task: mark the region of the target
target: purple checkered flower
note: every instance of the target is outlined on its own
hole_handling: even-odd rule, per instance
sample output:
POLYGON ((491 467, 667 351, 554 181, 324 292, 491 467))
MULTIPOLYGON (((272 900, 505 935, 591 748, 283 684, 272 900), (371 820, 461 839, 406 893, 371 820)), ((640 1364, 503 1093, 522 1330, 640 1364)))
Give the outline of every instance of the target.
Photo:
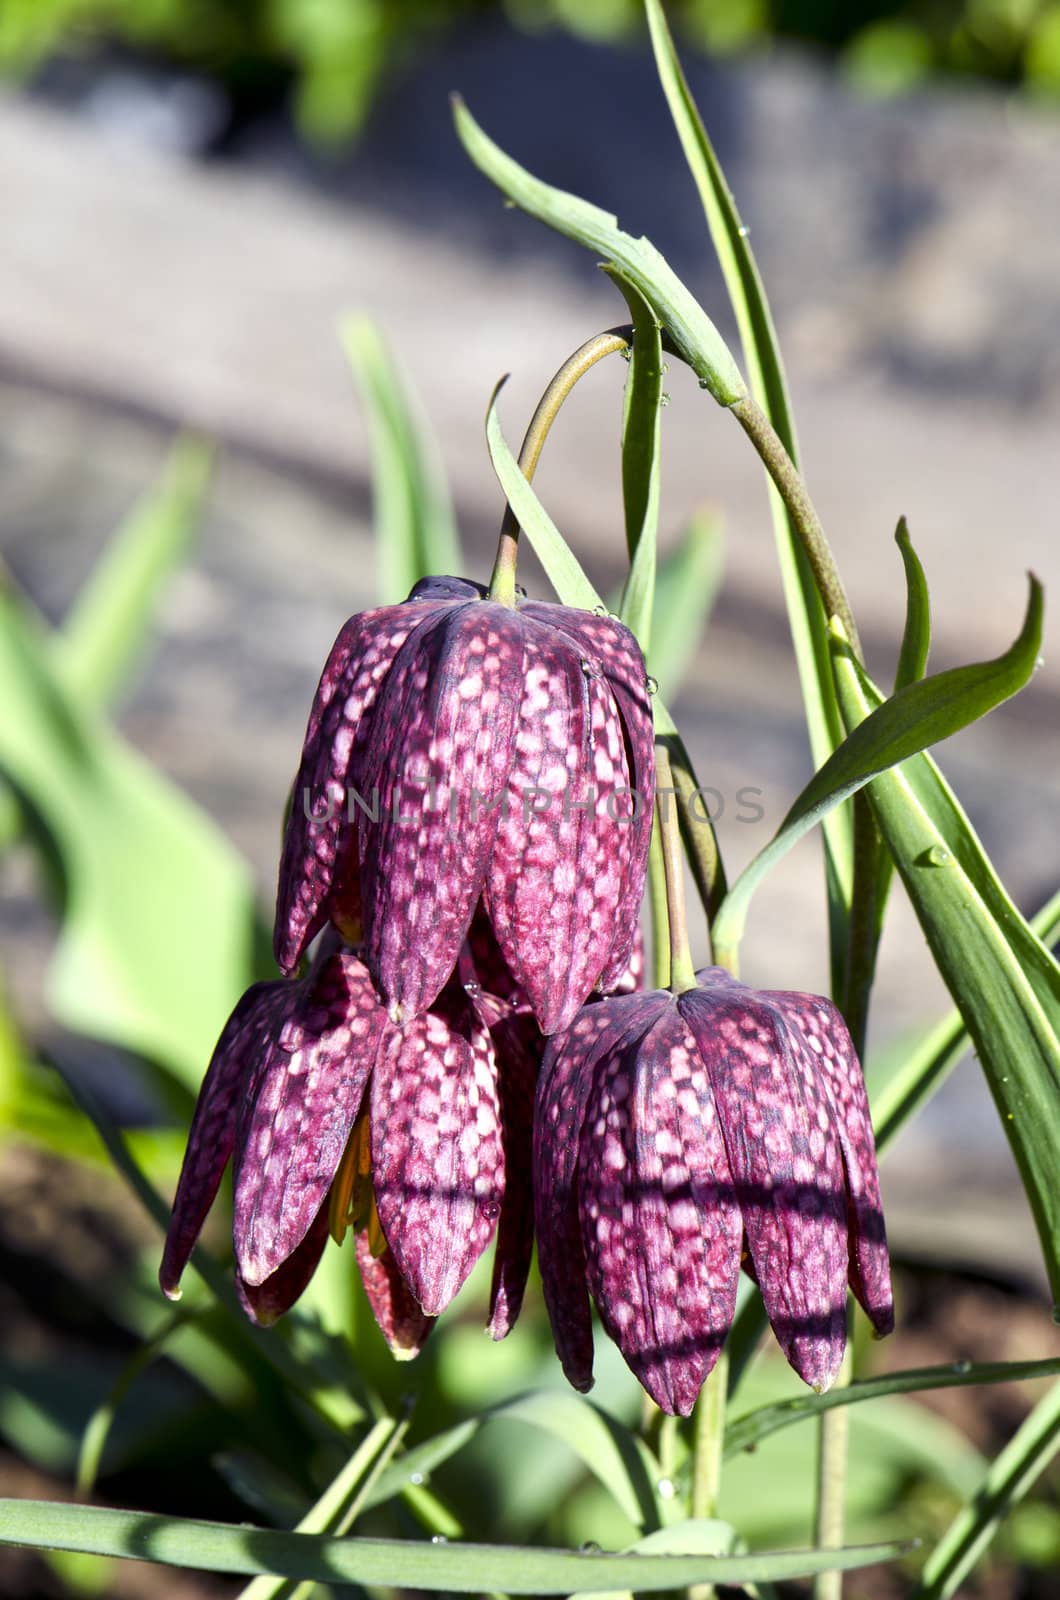
POLYGON ((430 1009, 402 1025, 393 1024, 363 962, 332 938, 306 979, 257 984, 239 1002, 215 1049, 196 1108, 160 1272, 162 1290, 177 1298, 180 1278, 230 1158, 234 1165, 234 1244, 238 1293, 250 1318, 268 1324, 290 1307, 308 1284, 330 1232, 339 1240, 352 1224, 361 1276, 378 1322, 396 1355, 413 1355, 496 1233, 498 1237, 490 1320, 493 1337, 504 1337, 517 1314, 529 1265, 532 1235, 528 1172, 536 1062, 512 1042, 499 1056, 494 1041, 513 1008, 453 979, 430 1009))
POLYGON ((464 579, 434 578, 417 585, 405 603, 356 615, 344 626, 329 657, 312 707, 279 874, 275 948, 281 970, 293 974, 314 934, 330 920, 351 941, 363 936, 364 959, 395 1019, 416 1017, 430 1007, 451 975, 476 905, 482 898, 498 947, 545 1034, 564 1028, 594 989, 612 989, 629 962, 644 885, 654 778, 652 718, 644 660, 631 633, 614 619, 553 604, 500 605, 464 579))
POLYGON ((667 1412, 688 1415, 732 1325, 742 1253, 760 1288, 768 1318, 787 1359, 805 1381, 821 1391, 834 1381, 845 1349, 847 1284, 882 1336, 894 1326, 889 1270, 871 1124, 861 1071, 845 1023, 829 1000, 806 994, 751 990, 718 968, 700 972, 697 987, 680 994, 658 991, 617 997, 583 1009, 567 1032, 548 1042, 538 1086, 534 1133, 535 1212, 540 1268, 557 1350, 570 1383, 584 1391, 592 1384, 591 1293, 605 1328, 648 1393, 667 1412))

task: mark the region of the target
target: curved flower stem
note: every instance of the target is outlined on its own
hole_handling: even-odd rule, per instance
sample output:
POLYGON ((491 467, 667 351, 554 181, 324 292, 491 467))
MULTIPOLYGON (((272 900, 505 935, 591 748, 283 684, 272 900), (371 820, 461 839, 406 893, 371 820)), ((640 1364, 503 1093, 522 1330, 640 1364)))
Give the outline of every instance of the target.
MULTIPOLYGON (((519 453, 518 463, 527 481, 532 480, 547 436, 563 404, 579 380, 599 361, 608 355, 632 348, 633 330, 629 324, 596 334, 578 348, 559 368, 543 394, 532 416, 519 453)), ((515 605, 515 583, 519 526, 509 504, 504 513, 496 556, 489 587, 489 599, 510 606, 515 605)))
POLYGON ((696 987, 695 970, 689 943, 684 885, 684 856, 676 807, 670 804, 674 794, 673 777, 666 743, 660 739, 656 746, 656 817, 664 870, 670 949, 670 988, 677 994, 696 987))
POLYGON ((844 586, 822 526, 802 478, 765 413, 752 397, 746 396, 729 408, 744 428, 768 472, 789 513, 808 561, 827 617, 838 616, 858 662, 863 660, 859 638, 844 586))

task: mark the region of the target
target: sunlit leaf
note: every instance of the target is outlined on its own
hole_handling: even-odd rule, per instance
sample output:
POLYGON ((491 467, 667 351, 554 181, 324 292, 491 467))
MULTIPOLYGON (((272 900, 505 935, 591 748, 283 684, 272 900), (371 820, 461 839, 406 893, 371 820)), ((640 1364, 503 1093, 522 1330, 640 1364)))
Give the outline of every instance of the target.
MULTIPOLYGON (((871 803, 940 972, 965 1021, 1013 1151, 1036 1222, 1054 1295, 1060 1300, 1060 1188, 1056 1181, 1058 1154, 1056 1107, 1060 1100, 1060 968, 1006 894, 962 809, 929 756, 920 755, 877 777, 869 791, 871 803)), ((879 693, 843 647, 838 645, 836 671, 841 707, 855 738, 881 713, 879 693)), ((1032 579, 1032 606, 1020 642, 994 665, 1008 661, 1007 673, 1028 676, 1037 658, 1040 636, 1040 588, 1032 579), (1017 655, 1029 650, 1031 660, 1019 667, 1017 655)), ((905 696, 920 694, 950 673, 905 688, 881 709, 905 696)))
POLYGON ((702 1555, 626 1555, 520 1547, 348 1538, 286 1532, 99 1507, 0 1499, 0 1542, 38 1548, 72 1549, 226 1573, 265 1573, 332 1584, 364 1584, 463 1593, 561 1594, 622 1588, 650 1592, 702 1582, 733 1583, 781 1581, 826 1570, 851 1570, 894 1559, 909 1546, 891 1542, 831 1551, 779 1552, 716 1558, 702 1555))
MULTIPOLYGON (((877 777, 973 722, 1022 688, 1034 672, 1041 641, 1042 615, 1042 587, 1032 577, 1027 610, 1019 636, 1004 655, 984 663, 952 669, 908 685, 887 700, 867 704, 863 721, 856 722, 851 701, 851 732, 797 798, 772 840, 754 857, 730 889, 713 926, 715 948, 734 949, 739 945, 752 895, 767 872, 836 805, 877 777)), ((847 677, 854 671, 851 654, 841 642, 839 648, 847 677)))
POLYGON ((405 386, 375 324, 363 317, 348 317, 342 324, 343 344, 365 403, 373 444, 373 481, 375 534, 380 574, 380 598, 385 604, 403 600, 415 583, 427 574, 462 574, 463 562, 443 468, 436 445, 405 386))
POLYGON ((1060 1450, 1060 1383, 1053 1385, 991 1465, 981 1485, 930 1554, 911 1600, 946 1600, 957 1592, 996 1534, 1007 1512, 1023 1497, 1060 1450))

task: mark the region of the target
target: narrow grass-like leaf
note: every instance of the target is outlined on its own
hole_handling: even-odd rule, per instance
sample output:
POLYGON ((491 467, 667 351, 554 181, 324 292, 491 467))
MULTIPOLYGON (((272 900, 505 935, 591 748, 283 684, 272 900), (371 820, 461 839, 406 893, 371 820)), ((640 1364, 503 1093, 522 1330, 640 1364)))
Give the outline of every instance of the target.
MULTIPOLYGON (((753 892, 771 867, 830 810, 875 778, 973 722, 1017 692, 1032 676, 1041 644, 1042 589, 1032 577, 1028 604, 1021 632, 1008 651, 992 661, 949 670, 909 685, 867 711, 859 723, 853 715, 857 702, 851 701, 851 732, 796 799, 773 839, 754 857, 730 889, 714 923, 715 948, 737 949, 753 892)), ((844 660, 852 660, 844 644, 844 660)))
MULTIPOLYGON (((492 464, 503 492, 521 529, 532 545, 557 595, 564 604, 591 611, 606 610, 605 602, 591 583, 569 545, 550 518, 521 469, 502 432, 497 411, 497 400, 505 379, 493 391, 486 419, 486 437, 492 464)), ((653 702, 656 733, 671 733, 676 730, 669 715, 657 696, 653 702)))
POLYGON ((93 1490, 117 1411, 125 1397, 139 1377, 162 1353, 170 1337, 188 1318, 187 1308, 178 1308, 165 1317, 163 1325, 153 1337, 140 1345, 122 1368, 105 1399, 89 1419, 83 1431, 76 1473, 76 1486, 78 1494, 90 1494, 93 1490))
POLYGON ((764 1406, 731 1420, 726 1428, 724 1446, 727 1456, 753 1447, 774 1432, 827 1411, 891 1395, 929 1391, 955 1387, 1037 1380, 1060 1375, 1060 1357, 1045 1360, 971 1364, 963 1363, 908 1370, 856 1381, 821 1394, 808 1394, 764 1406))
MULTIPOLYGON (((295 1531, 301 1533, 346 1533, 365 1503, 366 1491, 397 1448, 409 1422, 387 1417, 377 1422, 362 1439, 350 1458, 312 1507, 300 1520, 295 1531)), ((303 1585, 286 1578, 257 1576, 241 1592, 239 1600, 296 1600, 303 1592, 303 1585)))
POLYGON ((59 863, 64 893, 63 917, 48 980, 48 1000, 57 1019, 71 1029, 113 1042, 162 1062, 190 1090, 198 1085, 205 1062, 235 998, 254 977, 258 930, 251 872, 211 821, 141 758, 86 706, 50 660, 49 640, 11 593, 0 594, 0 767, 41 832, 50 858, 59 863))
POLYGON ((649 1529, 660 1526, 664 1513, 655 1488, 662 1474, 658 1463, 640 1438, 613 1417, 580 1396, 560 1390, 542 1390, 523 1395, 486 1410, 404 1453, 380 1477, 365 1504, 375 1506, 403 1491, 413 1477, 422 1479, 470 1442, 485 1424, 495 1420, 519 1421, 541 1430, 571 1449, 612 1495, 633 1526, 649 1529))
POLYGON ((946 1600, 956 1593, 994 1537, 1007 1513, 1026 1493, 1060 1450, 1060 1383, 1055 1384, 1030 1414, 1009 1443, 993 1461, 974 1500, 959 1513, 929 1557, 911 1600, 946 1600))
POLYGON ((664 696, 671 698, 678 692, 693 661, 721 585, 724 557, 723 521, 712 509, 704 508, 694 513, 676 546, 659 559, 655 589, 655 614, 648 657, 649 672, 655 677, 664 696))
POLYGON ((713 323, 655 246, 643 237, 635 238, 620 229, 615 217, 589 202, 548 185, 530 174, 497 146, 478 125, 459 96, 452 97, 456 130, 472 162, 519 208, 618 267, 648 303, 672 340, 674 347, 720 404, 729 406, 744 396, 747 388, 733 358, 713 323))
POLYGON ((911 1546, 893 1542, 829 1551, 774 1552, 718 1558, 700 1555, 630 1555, 474 1544, 440 1544, 384 1539, 340 1538, 202 1521, 142 1512, 3 1498, 0 1502, 0 1542, 34 1548, 76 1550, 223 1573, 275 1575, 332 1584, 358 1584, 461 1593, 561 1594, 622 1588, 651 1592, 705 1582, 734 1584, 779 1581, 827 1570, 852 1570, 897 1558, 911 1546))
POLYGON ((659 511, 661 416, 663 369, 661 336, 658 321, 636 286, 615 268, 607 270, 623 293, 629 307, 634 331, 625 393, 622 444, 622 487, 627 548, 630 564, 619 609, 620 617, 636 636, 646 656, 650 648, 654 615, 659 511))
POLYGON ((186 557, 196 533, 211 473, 213 453, 204 442, 186 438, 175 445, 158 487, 149 492, 109 543, 51 641, 52 657, 75 692, 90 706, 102 709, 126 681, 149 633, 157 600, 165 583, 186 557))
MULTIPOLYGON (((899 1131, 938 1089, 969 1047, 968 1032, 960 1012, 956 1008, 940 1020, 906 1055, 898 1069, 888 1071, 885 1077, 870 1069, 867 1078, 877 1149, 880 1153, 891 1144, 899 1131)), ((1051 947, 1060 935, 1060 895, 1060 891, 1029 921, 1032 932, 1047 947, 1051 947)))
MULTIPOLYGON (((966 1023, 1018 1165, 1038 1229, 1053 1294, 1060 1302, 1060 1188, 1056 1181, 1058 1150, 1055 1109, 1060 1099, 1060 969, 1006 894, 963 811, 929 756, 921 755, 877 777, 869 792, 871 803, 941 974, 966 1023)), ((836 649, 837 686, 844 715, 855 737, 880 714, 878 693, 842 643, 836 649)), ((1040 627, 1040 588, 1032 581, 1032 612, 1038 610, 1038 621, 1021 635, 1031 652, 1028 675, 1037 656, 1040 627)), ((934 680, 929 679, 902 691, 889 703, 924 691, 934 680)))
MULTIPOLYGON (((771 310, 746 228, 680 66, 660 0, 646 0, 646 12, 659 77, 674 124, 701 201, 737 322, 751 391, 765 412, 794 463, 798 465, 798 443, 784 367, 771 310)), ((800 680, 814 765, 820 767, 844 737, 832 680, 825 616, 808 563, 783 502, 770 480, 769 496, 786 605, 800 680)), ((846 930, 853 879, 853 840, 849 812, 841 809, 827 817, 823 823, 834 992, 839 993, 847 946, 846 930)))
POLYGON ((377 327, 365 317, 347 317, 341 327, 343 344, 364 400, 373 443, 374 520, 379 567, 379 598, 384 604, 402 601, 419 578, 431 573, 460 575, 462 558, 444 471, 436 445, 399 375, 377 327))
MULTIPOLYGON (((906 606, 904 626, 894 680, 895 692, 923 678, 926 671, 931 639, 930 597, 925 573, 910 539, 905 517, 899 519, 895 537, 904 567, 906 587, 906 606)), ((875 926, 871 951, 866 957, 871 969, 875 967, 875 958, 882 932, 894 871, 893 859, 881 841, 876 875, 875 900, 875 926)))

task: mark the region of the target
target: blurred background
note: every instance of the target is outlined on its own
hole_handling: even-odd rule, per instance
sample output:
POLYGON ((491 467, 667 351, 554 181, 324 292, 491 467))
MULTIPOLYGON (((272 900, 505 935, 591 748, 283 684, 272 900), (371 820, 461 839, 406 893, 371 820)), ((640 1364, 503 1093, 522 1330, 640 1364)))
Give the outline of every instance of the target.
MULTIPOLYGON (((120 733, 219 824, 247 864, 267 915, 284 802, 320 665, 344 616, 379 598, 368 429, 337 333, 344 312, 376 321, 438 441, 472 577, 486 573, 502 505, 484 448, 483 417, 494 382, 510 371, 500 414, 514 444, 552 371, 588 335, 625 318, 623 306, 590 258, 508 208, 466 162, 451 131, 447 94, 457 88, 490 134, 541 177, 589 197, 659 245, 735 342, 698 201, 674 138, 633 0, 384 3, 380 0, 0 0, 0 549, 10 582, 49 625, 66 618, 113 531, 161 474, 176 432, 194 432, 219 446, 194 545, 160 594, 151 637, 114 698, 120 733)), ((1056 886, 1060 748, 1056 481, 1060 424, 1060 5, 1029 0, 921 0, 839 5, 823 0, 687 0, 670 8, 691 84, 755 244, 789 366, 806 474, 845 575, 875 676, 890 679, 905 598, 892 532, 904 513, 933 588, 936 669, 1000 652, 1018 631, 1030 568, 1048 588, 1046 661, 1024 694, 945 747, 941 761, 1021 910, 1034 912, 1056 886)), ((764 842, 810 771, 761 474, 739 431, 682 370, 672 370, 663 429, 663 543, 705 505, 724 522, 724 573, 714 612, 673 701, 704 783, 717 790, 722 848, 736 869, 764 842), (747 821, 739 790, 756 790, 761 819, 747 821)), ((909 1268, 907 1350, 889 1361, 1043 1355, 1040 1316, 1023 1347, 1020 1316, 1045 1295, 1033 1229, 992 1104, 969 1058, 890 1157, 884 1179, 890 1231, 909 1268), (939 1300, 918 1333, 918 1270, 959 1274, 939 1300)), ((38 1493, 24 1470, 64 1475, 95 1384, 64 1412, 24 1375, 53 1337, 99 1347, 100 1327, 77 1328, 76 1287, 129 1245, 116 1210, 56 1167, 22 1128, 0 1157, 0 1309, 12 1344, 0 1428, 14 1453, 0 1469, 3 1492, 38 1493), (85 1236, 103 1253, 86 1268, 85 1236)), ((58 927, 40 858, 5 823, 0 874, 0 962, 19 1039, 99 1091, 126 1123, 155 1111, 136 1073, 58 1024, 44 982, 58 927)), ((537 481, 545 503, 604 591, 619 579, 623 549, 618 461, 623 365, 603 362, 579 388, 549 444, 537 481)), ((758 893, 745 946, 746 977, 776 987, 827 987, 818 845, 807 840, 758 893)), ((948 1007, 899 890, 881 960, 871 1036, 881 1062, 948 1007)), ((88 1577, 20 1565, 7 1593, 61 1594, 88 1577)), ((984 1391, 999 1417, 958 1416, 983 1446, 1021 1410, 1021 1397, 984 1391)), ((226 980, 187 962, 176 981, 224 993, 226 980)), ((1047 1554, 1057 1521, 1028 1533, 1047 1554)), ((546 592, 528 559, 524 581, 546 592)))

